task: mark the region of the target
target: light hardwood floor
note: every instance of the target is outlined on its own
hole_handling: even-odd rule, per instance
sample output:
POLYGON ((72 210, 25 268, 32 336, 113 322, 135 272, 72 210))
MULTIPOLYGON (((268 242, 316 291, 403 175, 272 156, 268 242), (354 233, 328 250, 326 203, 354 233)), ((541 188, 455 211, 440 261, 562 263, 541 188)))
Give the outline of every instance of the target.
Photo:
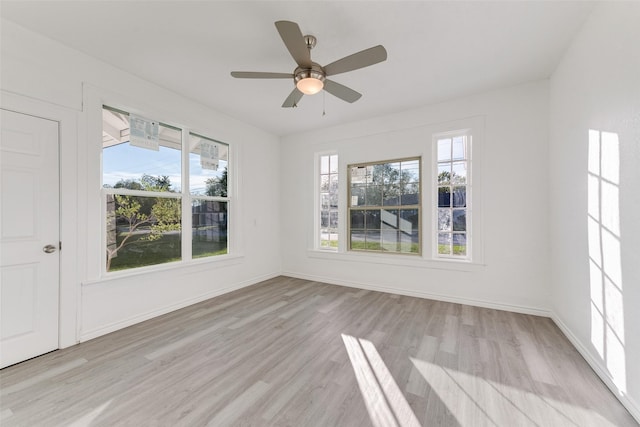
POLYGON ((279 277, 189 307, 67 349, 56 351, 0 371, 2 426, 395 426, 632 426, 637 424, 549 319, 475 307, 336 286, 285 277, 279 277))

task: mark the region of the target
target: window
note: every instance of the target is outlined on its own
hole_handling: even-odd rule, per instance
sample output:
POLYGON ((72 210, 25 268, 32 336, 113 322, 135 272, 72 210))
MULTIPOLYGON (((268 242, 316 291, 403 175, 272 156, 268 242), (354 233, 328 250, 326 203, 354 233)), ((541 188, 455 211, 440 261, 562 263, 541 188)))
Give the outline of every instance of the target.
POLYGON ((338 157, 336 154, 319 156, 320 168, 320 247, 321 249, 338 250, 338 157))
POLYGON ((437 226, 436 240, 437 250, 437 257, 448 258, 467 258, 469 254, 469 243, 468 224, 470 223, 468 201, 471 200, 468 175, 468 145, 469 135, 462 133, 454 133, 435 136, 436 150, 436 165, 437 175, 435 185, 437 189, 437 206, 436 210, 437 226))
POLYGON ((106 272, 114 271, 223 254, 227 253, 227 224, 228 198, 227 183, 229 150, 228 145, 161 123, 157 123, 134 116, 124 111, 103 106, 102 175, 103 199, 105 203, 106 231, 106 272), (183 229, 193 231, 187 236, 183 236, 183 229), (182 162, 186 151, 188 162, 182 162), (191 207, 191 215, 186 215, 191 207))
POLYGON ((348 202, 349 218, 349 250, 392 253, 421 254, 420 235, 420 210, 421 198, 420 194, 421 158, 404 159, 353 165, 348 166, 349 188, 348 202))
POLYGON ((189 139, 190 152, 189 157, 191 206, 192 218, 192 258, 199 258, 227 253, 228 205, 228 145, 190 132, 189 139))

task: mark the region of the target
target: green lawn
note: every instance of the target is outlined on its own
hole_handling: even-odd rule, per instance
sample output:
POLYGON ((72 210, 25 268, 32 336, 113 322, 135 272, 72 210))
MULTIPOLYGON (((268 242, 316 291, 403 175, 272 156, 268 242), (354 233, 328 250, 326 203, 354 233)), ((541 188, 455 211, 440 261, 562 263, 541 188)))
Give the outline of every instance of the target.
POLYGON ((354 250, 377 251, 381 252, 410 253, 415 254, 419 253, 419 243, 401 243, 399 249, 397 244, 382 244, 379 242, 374 242, 352 241, 351 244, 351 249, 354 250))
MULTIPOLYGON (((180 233, 169 233, 162 236, 160 239, 152 241, 141 240, 146 234, 135 235, 130 238, 126 246, 119 251, 117 256, 112 259, 110 271, 116 271, 139 267, 166 263, 181 260, 181 237, 180 233)), ((227 246, 226 241, 220 242, 213 242, 196 239, 193 240, 193 258, 201 258, 209 256, 227 254, 227 246)), ((117 242, 119 244, 124 237, 126 237, 126 233, 119 233, 117 242)))

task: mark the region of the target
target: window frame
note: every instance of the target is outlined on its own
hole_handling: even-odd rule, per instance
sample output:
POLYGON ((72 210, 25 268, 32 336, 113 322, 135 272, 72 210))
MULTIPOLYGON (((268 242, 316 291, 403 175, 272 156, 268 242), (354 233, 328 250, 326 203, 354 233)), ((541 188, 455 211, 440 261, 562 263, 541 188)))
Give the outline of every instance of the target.
MULTIPOLYGON (((432 160, 431 164, 432 176, 430 185, 431 189, 433 205, 431 209, 433 217, 432 224, 432 233, 431 238, 432 252, 431 256, 433 260, 449 262, 470 262, 474 259, 473 255, 474 242, 473 193, 473 183, 474 179, 472 153, 473 129, 468 128, 449 130, 450 131, 432 133, 432 160), (465 213, 466 227, 465 233, 466 237, 466 253, 464 256, 456 255, 453 252, 449 254, 439 254, 439 197, 438 166, 440 162, 438 160, 438 141, 445 138, 452 138, 463 136, 465 143, 466 181, 465 185, 466 199, 465 213)), ((454 235, 452 223, 451 235, 454 235)), ((449 163, 454 163, 453 157, 449 163)), ((451 204, 450 209, 454 210, 451 204)), ((452 183, 450 187, 455 187, 452 183)))
POLYGON ((316 153, 315 158, 315 210, 314 208, 316 218, 314 222, 315 238, 314 246, 317 250, 329 252, 338 252, 341 244, 340 230, 342 211, 340 199, 340 184, 341 168, 340 157, 336 151, 329 151, 316 153), (331 219, 329 218, 329 227, 322 227, 322 197, 323 193, 322 188, 322 175, 329 175, 329 186, 331 186, 331 175, 337 176, 337 204, 335 209, 329 208, 329 216, 334 210, 337 216, 337 227, 331 227, 331 219), (336 247, 322 245, 322 228, 333 229, 338 238, 336 247), (322 173, 322 160, 323 156, 329 158, 329 171, 325 174, 322 173), (336 157, 337 166, 334 173, 331 172, 331 158, 336 157))
POLYGON ((347 200, 345 209, 346 223, 346 234, 345 239, 347 252, 367 254, 392 254, 396 256, 422 257, 423 253, 423 206, 422 208, 423 198, 422 194, 424 190, 423 183, 423 160, 421 155, 377 161, 348 164, 346 168, 347 182, 347 200), (416 161, 418 165, 418 199, 417 204, 411 205, 393 205, 385 206, 384 204, 376 205, 363 205, 355 208, 361 210, 377 210, 394 209, 398 210, 403 209, 416 209, 418 212, 417 216, 418 220, 418 252, 407 252, 376 250, 360 249, 353 249, 351 237, 351 213, 354 206, 352 204, 352 178, 351 169, 357 167, 363 167, 405 162, 416 161))
MULTIPOLYGON (((232 249, 233 232, 232 225, 232 211, 234 206, 233 163, 233 145, 205 135, 211 132, 203 132, 188 126, 162 120, 158 120, 159 124, 181 132, 180 149, 180 160, 181 188, 176 193, 103 187, 103 173, 102 144, 98 144, 99 158, 99 175, 97 179, 100 190, 101 245, 99 258, 101 266, 98 271, 100 276, 106 278, 133 275, 141 273, 165 270, 187 265, 205 263, 235 257, 235 253, 232 249), (181 256, 180 260, 147 265, 112 271, 107 271, 107 194, 146 197, 179 199, 181 203, 181 256), (227 164, 227 196, 192 195, 190 186, 191 172, 189 165, 189 160, 191 152, 190 139, 191 135, 205 139, 227 146, 228 153, 227 164), (194 200, 225 202, 227 209, 226 218, 227 238, 225 254, 193 258, 193 241, 192 237, 193 229, 192 207, 194 200)), ((99 102, 100 118, 100 124, 102 124, 102 112, 104 108, 127 114, 140 114, 138 109, 123 107, 121 103, 113 103, 101 98, 99 102)), ((141 113, 145 117, 154 115, 151 111, 141 113)))

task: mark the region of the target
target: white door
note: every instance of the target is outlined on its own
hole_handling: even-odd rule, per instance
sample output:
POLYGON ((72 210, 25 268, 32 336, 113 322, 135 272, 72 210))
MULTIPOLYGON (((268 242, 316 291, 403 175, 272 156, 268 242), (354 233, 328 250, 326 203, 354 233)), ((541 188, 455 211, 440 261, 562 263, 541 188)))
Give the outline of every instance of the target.
POLYGON ((4 110, 0 110, 1 135, 0 140, 0 326, 0 368, 13 364, 58 348, 59 280, 59 172, 58 122, 4 110))

